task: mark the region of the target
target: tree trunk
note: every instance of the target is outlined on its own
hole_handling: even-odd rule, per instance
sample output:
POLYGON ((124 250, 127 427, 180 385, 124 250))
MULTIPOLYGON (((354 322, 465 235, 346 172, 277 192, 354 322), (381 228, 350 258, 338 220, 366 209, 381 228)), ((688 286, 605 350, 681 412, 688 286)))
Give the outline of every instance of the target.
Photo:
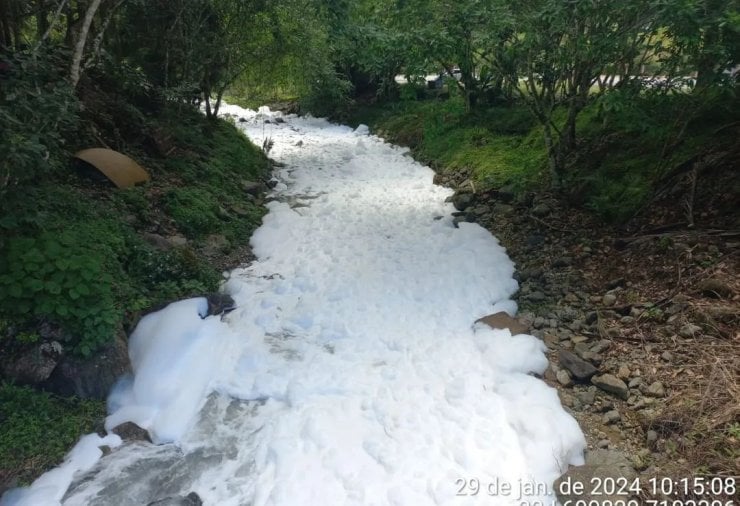
POLYGON ((48 13, 46 4, 45 0, 37 0, 36 5, 37 3, 36 10, 37 8, 36 17, 37 32, 35 36, 40 37, 46 33, 49 27, 48 13))
POLYGON ((555 143, 552 130, 549 124, 545 123, 543 126, 543 131, 544 139, 548 155, 548 162, 551 179, 551 187, 558 190, 561 186, 561 162, 559 153, 560 149, 555 143))
POLYGON ((72 87, 75 88, 80 79, 80 68, 87 38, 94 16, 100 5, 101 0, 92 0, 91 4, 88 7, 81 27, 77 39, 73 55, 70 71, 70 79, 72 87))

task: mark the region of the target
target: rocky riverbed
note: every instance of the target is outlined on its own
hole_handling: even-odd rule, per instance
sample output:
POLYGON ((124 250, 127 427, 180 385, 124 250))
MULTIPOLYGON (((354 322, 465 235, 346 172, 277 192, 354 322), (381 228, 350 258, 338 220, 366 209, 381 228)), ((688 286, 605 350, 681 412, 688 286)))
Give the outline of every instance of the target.
MULTIPOLYGON (((546 194, 518 196, 504 188, 498 191, 477 192, 474 184, 461 175, 437 175, 436 182, 457 188, 451 200, 457 209, 456 221, 477 221, 500 238, 517 265, 520 284, 518 322, 547 344, 550 366, 545 375, 546 382, 557 388, 563 404, 578 421, 588 440, 587 467, 571 471, 577 476, 670 477, 691 477, 698 473, 723 476, 740 467, 737 423, 740 412, 737 372, 740 368, 740 343, 738 339, 738 237, 711 229, 658 232, 645 231, 656 226, 647 220, 627 231, 612 228, 546 194)), ((710 209, 701 216, 708 222, 728 217, 710 209)), ((659 207, 650 217, 659 219, 663 209, 659 207)))

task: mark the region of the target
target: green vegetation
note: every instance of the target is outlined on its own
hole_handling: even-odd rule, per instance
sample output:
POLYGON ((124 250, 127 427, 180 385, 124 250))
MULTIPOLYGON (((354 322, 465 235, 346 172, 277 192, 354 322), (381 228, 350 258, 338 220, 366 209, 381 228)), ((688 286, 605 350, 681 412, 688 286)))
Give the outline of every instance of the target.
POLYGON ((105 413, 104 403, 96 401, 59 398, 45 393, 39 393, 28 387, 19 387, 4 383, 0 387, 0 463, 0 484, 5 483, 11 476, 18 480, 19 484, 27 484, 48 468, 59 463, 82 433, 95 431, 105 413))
MULTIPOLYGON (((731 124, 740 112, 740 103, 731 95, 719 94, 702 104, 702 109, 683 125, 683 116, 692 105, 692 97, 678 94, 659 97, 646 94, 634 96, 620 104, 595 101, 583 110, 576 125, 580 144, 564 159, 565 167, 560 175, 565 185, 561 191, 570 201, 593 210, 608 222, 621 223, 633 216, 651 197, 662 181, 673 170, 697 159, 708 149, 730 149, 734 141, 734 129, 716 127, 731 124)), ((348 120, 354 125, 365 123, 394 142, 411 147, 417 157, 443 173, 463 172, 471 177, 479 190, 495 189, 504 186, 517 193, 547 189, 550 185, 547 149, 542 133, 542 128, 523 103, 507 103, 468 110, 462 97, 415 99, 418 94, 401 92, 414 99, 355 106, 348 120)), ((555 116, 556 121, 567 113, 561 109, 555 116)))

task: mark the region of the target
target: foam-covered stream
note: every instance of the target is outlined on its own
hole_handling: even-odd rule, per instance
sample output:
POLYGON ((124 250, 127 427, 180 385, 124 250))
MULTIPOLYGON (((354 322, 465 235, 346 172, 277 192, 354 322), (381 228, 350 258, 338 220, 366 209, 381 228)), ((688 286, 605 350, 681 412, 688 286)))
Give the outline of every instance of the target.
POLYGON ((555 391, 532 375, 547 368, 543 342, 535 338, 471 324, 478 318, 502 309, 514 313, 514 266, 496 239, 477 224, 452 225, 452 205, 443 201, 452 191, 432 184, 433 171, 415 162, 405 151, 368 134, 366 127, 354 130, 322 120, 226 106, 224 111, 247 120, 238 124, 259 145, 267 135, 275 142, 270 155, 282 164, 267 217, 251 239, 257 262, 232 272, 224 287, 239 307, 224 318, 200 318, 204 299, 181 301, 143 319, 129 343, 135 377, 112 394, 107 428, 130 420, 149 430, 156 444, 121 443, 115 435, 100 441, 91 435, 79 456, 43 477, 30 488, 6 494, 1 505, 144 505, 164 497, 196 492, 206 505, 503 505, 555 501, 548 491, 519 499, 520 484, 549 485, 571 464, 582 463, 583 437, 575 421, 562 409, 555 391), (491 497, 483 487, 493 483, 511 483, 512 492, 491 497), (482 487, 477 495, 459 495, 462 481, 477 479, 482 487), (98 444, 114 448, 102 459, 98 444))

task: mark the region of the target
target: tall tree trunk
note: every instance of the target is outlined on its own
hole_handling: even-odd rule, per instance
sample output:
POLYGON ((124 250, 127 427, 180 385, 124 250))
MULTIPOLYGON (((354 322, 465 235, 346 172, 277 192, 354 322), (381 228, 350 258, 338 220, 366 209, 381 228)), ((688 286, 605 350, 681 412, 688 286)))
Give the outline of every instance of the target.
POLYGON ((548 154, 548 163, 551 179, 551 187, 558 190, 561 186, 561 172, 560 147, 555 142, 551 126, 546 123, 543 126, 543 134, 547 152, 548 154))
POLYGON ((36 19, 37 31, 36 36, 39 37, 46 33, 49 27, 48 14, 47 8, 45 0, 37 0, 36 3, 37 4, 36 8, 37 10, 36 15, 36 19))
POLYGON ((78 35, 73 55, 70 71, 70 80, 73 88, 75 88, 80 79, 80 69, 87 37, 94 17, 96 12, 100 6, 101 0, 92 0, 86 11, 84 19, 78 35))

